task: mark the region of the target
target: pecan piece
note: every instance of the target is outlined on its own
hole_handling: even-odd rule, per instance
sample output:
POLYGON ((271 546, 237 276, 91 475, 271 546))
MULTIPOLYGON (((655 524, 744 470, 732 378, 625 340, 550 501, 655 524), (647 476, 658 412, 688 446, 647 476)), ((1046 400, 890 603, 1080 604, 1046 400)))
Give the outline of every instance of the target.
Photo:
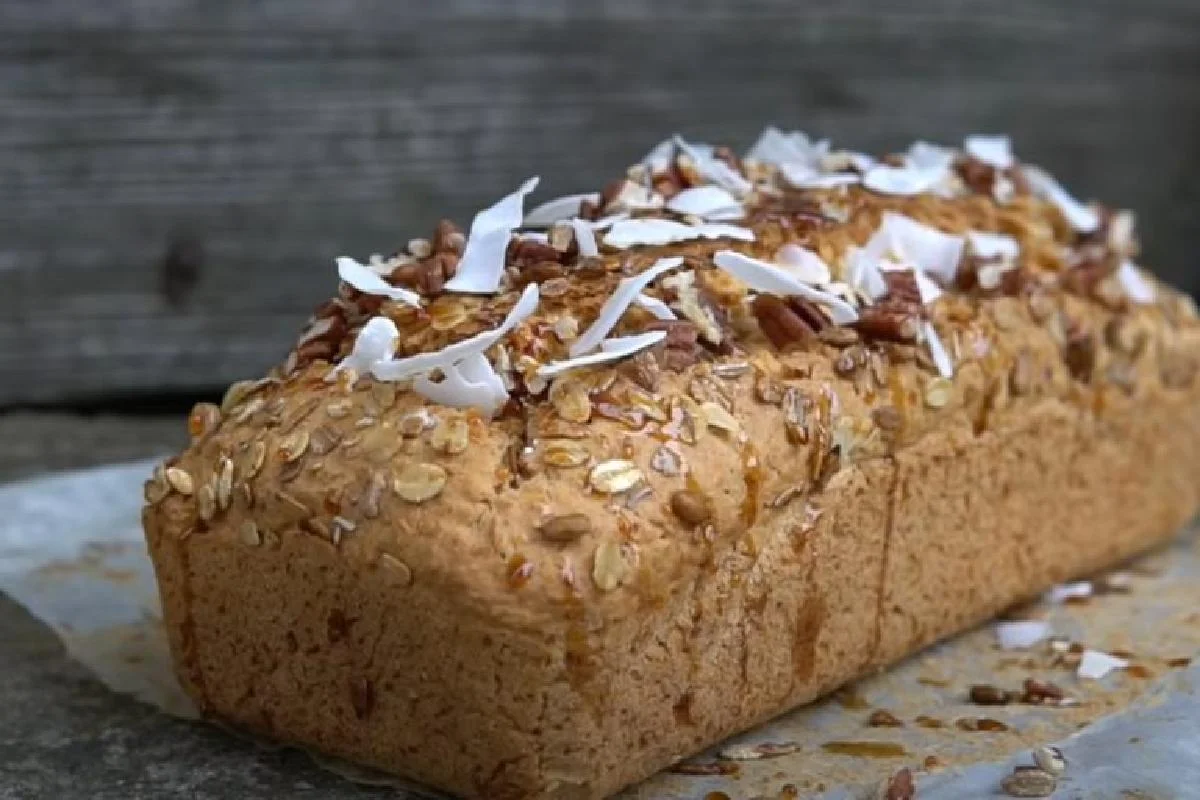
POLYGON ((790 345, 806 342, 812 338, 815 332, 789 305, 785 300, 770 294, 759 294, 753 299, 752 309, 764 334, 776 348, 782 349, 790 345))
POLYGON ((865 338, 903 343, 915 341, 918 332, 921 313, 921 309, 910 304, 891 301, 886 301, 861 309, 859 319, 851 325, 865 338))

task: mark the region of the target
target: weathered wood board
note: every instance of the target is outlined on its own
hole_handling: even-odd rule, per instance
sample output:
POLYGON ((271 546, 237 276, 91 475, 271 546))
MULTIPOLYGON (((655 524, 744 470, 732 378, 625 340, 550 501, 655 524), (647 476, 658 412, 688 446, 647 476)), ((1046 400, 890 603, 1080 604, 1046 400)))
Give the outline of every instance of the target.
POLYGON ((1149 264, 1192 290, 1200 288, 1195 265, 1200 238, 1200 5, 1190 0, 1032 0, 896 3, 879 0, 750 1, 610 0, 273 1, 250 4, 189 0, 96 3, 79 0, 8 0, 0 5, 0 406, 207 388, 258 373, 280 356, 311 308, 334 288, 333 256, 388 251, 447 215, 462 220, 533 173, 545 176, 541 195, 596 188, 670 131, 745 147, 765 122, 803 128, 867 150, 901 146, 917 136, 952 141, 971 131, 1009 131, 1023 156, 1048 165, 1077 192, 1132 206, 1141 217, 1149 264))

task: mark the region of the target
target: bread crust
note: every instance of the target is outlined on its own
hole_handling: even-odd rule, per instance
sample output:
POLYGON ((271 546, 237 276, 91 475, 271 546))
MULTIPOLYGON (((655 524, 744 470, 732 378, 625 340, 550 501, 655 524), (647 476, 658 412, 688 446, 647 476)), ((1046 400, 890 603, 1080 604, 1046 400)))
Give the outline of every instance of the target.
MULTIPOLYGON (((762 333, 739 334, 737 351, 662 372, 654 391, 639 390, 624 364, 580 376, 593 408, 584 423, 559 404, 571 385, 528 400, 520 415, 489 421, 477 413, 433 406, 414 393, 372 380, 328 379, 328 363, 315 359, 194 415, 194 444, 149 481, 143 518, 179 679, 206 714, 279 738, 369 764, 466 796, 494 798, 601 798, 711 744, 983 620, 1057 582, 1115 563, 1170 537, 1199 505, 1200 429, 1194 375, 1200 332, 1188 302, 1163 287, 1155 305, 1114 307, 1047 281, 1031 292, 947 295, 928 314, 959 355, 953 382, 940 382, 932 366, 908 347, 868 342, 857 369, 844 369, 851 344, 815 340, 783 349, 762 333), (1090 332, 1086 371, 1071 358, 1071 336, 1090 332)), ((674 245, 645 254, 702 258, 710 245, 674 245)), ((760 243, 792 240, 775 221, 756 222, 760 243)), ((1029 216, 1062 223, 1046 208, 1030 207, 1029 216)))

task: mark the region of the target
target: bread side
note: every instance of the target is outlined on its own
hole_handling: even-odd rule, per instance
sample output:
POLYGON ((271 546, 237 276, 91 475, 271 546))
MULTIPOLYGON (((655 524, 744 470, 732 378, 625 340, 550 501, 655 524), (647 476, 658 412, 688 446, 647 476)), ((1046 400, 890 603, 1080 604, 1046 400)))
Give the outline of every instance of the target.
MULTIPOLYGON (((1096 569, 1169 537, 1198 505, 1191 473, 1200 460, 1194 374, 1200 334, 1188 301, 1160 286, 1153 302, 1134 303, 1112 291, 1115 267, 1067 263, 1061 253, 1117 250, 1070 232, 1061 212, 1030 200, 883 198, 853 186, 746 201, 755 243, 731 246, 760 255, 798 241, 843 271, 836 248, 865 243, 887 210, 898 207, 936 228, 1006 231, 1022 245, 1016 280, 992 283, 981 261, 934 303, 923 303, 903 280, 861 307, 853 328, 830 324, 837 307, 787 306, 805 327, 710 264, 729 242, 698 242, 603 253, 554 271, 542 260, 517 268, 557 287, 490 357, 515 377, 510 401, 494 415, 432 403, 410 384, 329 371, 357 345, 345 302, 319 338, 307 336, 277 376, 233 391, 223 409, 197 408, 193 446, 149 481, 144 518, 180 679, 207 712, 269 734, 371 764, 472 797, 601 797, 692 752, 995 613, 1055 581, 1096 569), (674 255, 685 258, 724 344, 702 341, 706 322, 683 285, 660 293, 694 330, 621 361, 538 381, 527 359, 550 363, 595 317, 620 280, 674 255), (954 360, 951 377, 903 325, 930 322, 954 360), (844 221, 810 224, 813 209, 836 203, 844 221)), ((420 313, 349 296, 394 320, 404 347, 424 353, 498 324, 516 293, 472 302, 417 281, 428 305, 420 313)), ((633 335, 656 324, 631 306, 616 331, 633 335)))

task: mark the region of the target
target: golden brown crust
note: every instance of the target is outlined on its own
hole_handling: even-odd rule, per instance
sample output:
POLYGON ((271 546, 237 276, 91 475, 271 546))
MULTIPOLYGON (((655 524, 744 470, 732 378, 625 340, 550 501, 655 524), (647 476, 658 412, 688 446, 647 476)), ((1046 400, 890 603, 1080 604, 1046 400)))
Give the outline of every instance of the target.
MULTIPOLYGON (((1200 466, 1195 374, 1200 332, 1188 300, 1160 286, 1155 304, 1132 305, 1068 259, 1089 247, 1051 207, 1022 195, 1004 207, 987 197, 885 199, 855 188, 835 195, 847 222, 813 224, 813 204, 830 214, 830 191, 766 200, 750 215, 758 240, 743 250, 761 255, 798 240, 837 265, 848 242, 864 243, 888 207, 948 231, 1004 231, 1021 240, 1023 280, 987 290, 962 286, 924 310, 955 357, 954 379, 940 377, 923 347, 835 327, 779 348, 791 321, 760 322, 740 304, 746 288, 710 266, 713 243, 650 248, 597 258, 505 343, 543 363, 566 350, 552 332, 557 307, 587 325, 618 278, 669 254, 691 258, 707 299, 722 309, 733 352, 709 348, 682 363, 666 352, 522 388, 499 418, 431 406, 405 387, 342 374, 329 382, 327 362, 293 360, 293 373, 233 390, 221 410, 200 406, 190 420, 195 443, 148 483, 144 518, 181 680, 210 714, 478 797, 596 797, 981 619, 1057 580, 1099 568, 1167 537, 1198 505, 1189 475, 1200 466)), ((515 297, 470 301, 469 327, 440 330, 420 313, 384 306, 400 328, 403 348, 425 350, 495 325, 515 297)), ((346 353, 358 321, 339 317, 346 336, 328 354, 346 353)), ((618 332, 642 330, 651 321, 631 310, 618 332)), ((468 301, 442 294, 432 307, 468 301)))

